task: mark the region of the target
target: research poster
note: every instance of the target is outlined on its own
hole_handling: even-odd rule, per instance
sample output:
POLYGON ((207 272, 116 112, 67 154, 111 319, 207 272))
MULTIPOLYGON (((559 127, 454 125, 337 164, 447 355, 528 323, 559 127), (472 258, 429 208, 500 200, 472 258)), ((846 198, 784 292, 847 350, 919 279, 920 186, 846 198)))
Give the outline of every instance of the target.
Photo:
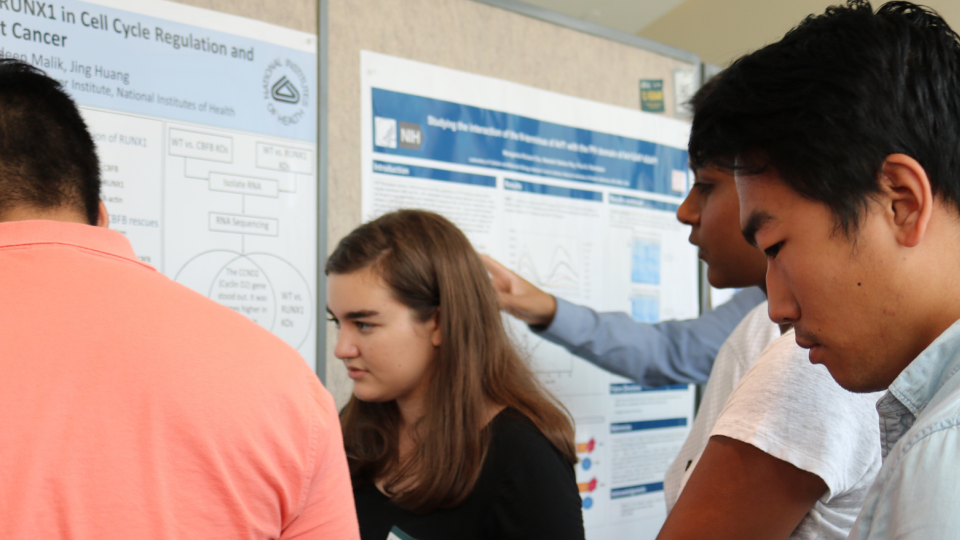
POLYGON ((313 368, 316 362, 317 155, 316 36, 242 18, 160 0, 60 1, 11 0, 0 2, 0 56, 30 63, 58 80, 79 105, 97 144, 103 179, 102 197, 111 216, 110 227, 128 236, 137 256, 171 278, 252 319, 296 348, 313 368))
MULTIPOLYGON (((688 126, 678 121, 489 78, 369 52, 362 52, 362 208, 364 221, 399 208, 422 208, 443 214, 463 229, 477 250, 489 254, 547 292, 597 310, 626 312, 641 323, 698 316, 696 251, 687 241, 689 229, 676 221, 675 212, 691 184, 686 149, 688 126)), ((504 317, 518 343, 528 355, 540 378, 564 403, 575 419, 579 462, 576 469, 588 539, 655 538, 665 517, 663 476, 690 429, 694 400, 692 387, 646 388, 604 371, 529 332, 526 327, 504 317)))

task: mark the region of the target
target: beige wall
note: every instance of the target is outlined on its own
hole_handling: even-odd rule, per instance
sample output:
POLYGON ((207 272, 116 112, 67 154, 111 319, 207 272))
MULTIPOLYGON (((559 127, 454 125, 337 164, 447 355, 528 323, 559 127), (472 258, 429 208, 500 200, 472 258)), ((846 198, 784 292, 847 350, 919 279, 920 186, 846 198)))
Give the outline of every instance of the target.
MULTIPOLYGON (((840 0, 688 0, 639 32, 640 36, 693 52, 709 63, 725 66, 738 57, 780 39, 787 31, 811 13, 822 13, 827 6, 840 3, 840 0)), ((921 0, 918 2, 936 9, 956 29, 960 29, 960 0, 921 0)), ((883 2, 873 1, 874 6, 878 7, 883 2)))
POLYGON ((259 20, 281 26, 314 34, 318 34, 318 10, 319 0, 282 0, 275 2, 260 0, 172 0, 177 2, 194 6, 259 20))

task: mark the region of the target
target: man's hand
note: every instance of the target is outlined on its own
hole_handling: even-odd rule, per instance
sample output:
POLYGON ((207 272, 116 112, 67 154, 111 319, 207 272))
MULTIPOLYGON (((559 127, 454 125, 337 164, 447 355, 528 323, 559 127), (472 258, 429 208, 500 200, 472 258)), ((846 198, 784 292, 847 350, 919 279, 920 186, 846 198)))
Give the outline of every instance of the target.
POLYGON ((501 309, 528 324, 534 326, 548 326, 552 321, 556 313, 557 305, 555 298, 551 295, 543 291, 488 256, 480 255, 482 260, 488 271, 492 276, 493 283, 498 295, 501 309))

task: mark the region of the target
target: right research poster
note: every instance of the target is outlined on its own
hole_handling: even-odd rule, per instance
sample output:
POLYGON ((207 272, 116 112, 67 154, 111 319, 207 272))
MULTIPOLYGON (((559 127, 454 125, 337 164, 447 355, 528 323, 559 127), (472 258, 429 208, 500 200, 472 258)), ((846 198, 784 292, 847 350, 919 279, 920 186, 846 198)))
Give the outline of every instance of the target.
MULTIPOLYGON (((675 212, 691 184, 686 147, 689 125, 672 119, 549 92, 513 83, 365 51, 362 55, 362 208, 364 221, 399 208, 422 208, 443 214, 464 230, 478 251, 489 254, 549 293, 596 310, 625 312, 641 323, 698 316, 697 252, 688 242, 689 228, 676 221, 675 212)), ((526 351, 543 383, 567 406, 576 423, 579 462, 576 469, 588 539, 655 538, 665 518, 663 477, 691 427, 694 402, 692 386, 647 388, 611 374, 534 335, 524 326, 505 316, 518 344, 526 351)))

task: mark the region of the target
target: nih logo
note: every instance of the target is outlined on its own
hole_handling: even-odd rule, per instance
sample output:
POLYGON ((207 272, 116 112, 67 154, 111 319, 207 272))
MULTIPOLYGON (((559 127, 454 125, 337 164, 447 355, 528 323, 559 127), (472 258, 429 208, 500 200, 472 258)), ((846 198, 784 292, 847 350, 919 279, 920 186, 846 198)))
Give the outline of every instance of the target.
POLYGON ((398 131, 398 123, 395 119, 380 117, 375 117, 374 142, 376 146, 394 149, 398 147, 398 141, 400 149, 416 150, 420 150, 424 139, 423 133, 420 126, 414 123, 400 122, 398 131))

